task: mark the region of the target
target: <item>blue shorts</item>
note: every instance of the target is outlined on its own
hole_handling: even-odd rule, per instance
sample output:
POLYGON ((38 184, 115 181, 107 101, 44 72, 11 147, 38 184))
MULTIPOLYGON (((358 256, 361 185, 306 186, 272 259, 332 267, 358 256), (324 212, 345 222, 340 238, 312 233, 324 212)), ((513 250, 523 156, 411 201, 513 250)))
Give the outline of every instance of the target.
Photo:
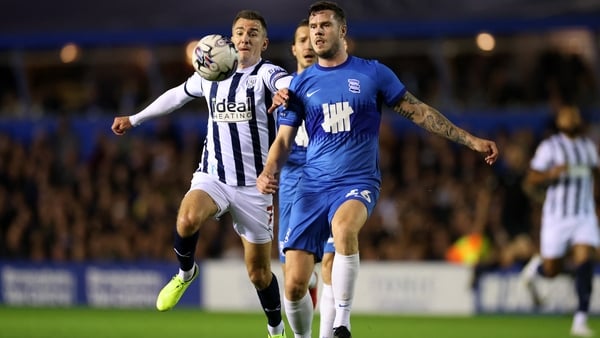
POLYGON ((285 264, 285 256, 283 252, 283 244, 288 233, 290 217, 294 200, 296 189, 299 183, 302 172, 302 166, 298 166, 287 164, 281 170, 279 181, 280 181, 278 196, 278 237, 279 257, 281 262, 285 264))
MULTIPOLYGON (((289 249, 302 250, 314 254, 317 262, 321 261, 328 240, 331 236, 331 222, 338 208, 345 202, 349 200, 357 200, 363 203, 367 209, 368 215, 370 216, 376 204, 379 194, 379 188, 369 184, 358 184, 334 187, 324 191, 314 192, 302 191, 301 184, 297 188, 297 192, 290 218, 289 228, 283 242, 283 252, 289 249)), ((333 250, 333 243, 329 243, 329 250, 333 250)))

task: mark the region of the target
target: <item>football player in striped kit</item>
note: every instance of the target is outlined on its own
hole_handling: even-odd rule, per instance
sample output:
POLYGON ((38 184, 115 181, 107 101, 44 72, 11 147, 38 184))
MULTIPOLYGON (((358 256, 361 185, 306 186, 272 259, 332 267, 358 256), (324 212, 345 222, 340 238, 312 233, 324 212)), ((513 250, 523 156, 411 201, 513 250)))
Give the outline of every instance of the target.
POLYGON ((255 187, 257 177, 263 168, 269 148, 276 134, 274 116, 266 111, 271 104, 272 93, 289 86, 290 77, 284 69, 261 58, 268 45, 266 20, 257 11, 243 10, 238 13, 232 24, 232 39, 239 53, 239 63, 237 71, 231 78, 218 82, 207 81, 195 73, 182 84, 165 92, 143 110, 135 115, 116 117, 111 128, 118 136, 149 119, 171 113, 193 99, 205 97, 209 108, 208 126, 200 163, 192 178, 190 188, 182 200, 177 218, 174 245, 175 253, 180 265, 179 273, 159 292, 156 304, 158 311, 167 311, 175 306, 187 288, 199 274, 194 255, 201 226, 210 218, 218 218, 227 212, 231 214, 235 231, 240 235, 244 249, 244 257, 249 278, 255 287, 260 301, 268 320, 268 337, 285 337, 281 311, 281 301, 277 279, 271 270, 271 251, 273 236, 273 196, 260 194, 255 187))
POLYGON ((578 308, 574 315, 571 330, 571 335, 588 337, 594 334, 587 324, 593 282, 594 260, 600 240, 594 195, 594 179, 598 178, 599 169, 598 150, 594 142, 583 134, 583 122, 578 108, 566 105, 558 110, 555 119, 555 124, 558 131, 540 143, 530 163, 530 169, 525 179, 524 188, 531 196, 541 187, 546 189, 542 212, 540 242, 540 255, 534 256, 522 270, 521 277, 532 294, 535 302, 541 302, 535 284, 536 277, 554 277, 562 271, 562 260, 567 254, 570 247, 575 270, 575 288, 578 299, 578 308))
POLYGON ((333 234, 335 249, 332 270, 332 286, 335 309, 333 338, 350 338, 350 317, 360 262, 358 235, 373 210, 377 200, 381 183, 381 173, 378 165, 379 137, 382 104, 388 105, 401 115, 428 131, 464 145, 482 154, 486 163, 493 164, 499 155, 495 142, 479 138, 454 125, 437 110, 420 101, 411 94, 389 68, 373 60, 368 60, 349 55, 344 45, 347 28, 344 10, 334 2, 319 1, 309 8, 309 26, 311 43, 318 57, 318 63, 293 78, 289 90, 289 106, 280 116, 281 127, 272 146, 264 169, 257 181, 257 187, 261 193, 272 194, 278 189, 277 175, 286 161, 298 128, 304 119, 310 141, 307 148, 306 161, 296 193, 290 219, 290 232, 284 247, 286 266, 284 304, 288 320, 296 338, 311 338, 313 309, 307 286, 315 264, 323 255, 323 243, 333 234))

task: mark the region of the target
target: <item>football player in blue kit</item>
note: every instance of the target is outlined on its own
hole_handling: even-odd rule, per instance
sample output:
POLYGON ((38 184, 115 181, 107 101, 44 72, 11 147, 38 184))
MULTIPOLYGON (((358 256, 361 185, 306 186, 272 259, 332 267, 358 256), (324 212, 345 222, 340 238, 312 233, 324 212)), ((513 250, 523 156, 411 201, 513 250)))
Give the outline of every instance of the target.
POLYGON ((281 126, 271 148, 264 168, 257 181, 257 188, 264 194, 274 194, 278 188, 277 177, 287 158, 298 128, 304 119, 309 140, 305 165, 298 185, 290 221, 290 228, 284 247, 286 262, 284 304, 289 323, 296 338, 311 337, 313 310, 307 286, 315 264, 323 255, 323 243, 333 234, 335 249, 332 271, 332 285, 336 313, 334 321, 333 337, 344 338, 350 337, 350 316, 359 266, 359 250, 358 235, 377 202, 381 183, 381 176, 378 164, 378 144, 382 103, 390 106, 399 114, 426 130, 468 147, 484 155, 485 162, 492 165, 499 155, 495 142, 477 137, 456 126, 437 110, 414 97, 391 70, 378 62, 348 55, 343 45, 347 30, 345 12, 335 2, 321 1, 310 6, 309 13, 310 40, 318 58, 318 63, 293 78, 289 88, 288 107, 279 117, 281 126))
MULTIPOLYGON (((308 141, 304 124, 300 124, 288 159, 281 171, 279 179, 278 201, 279 223, 278 233, 279 247, 279 255, 283 270, 285 273, 285 255, 283 250, 289 227, 288 227, 296 189, 306 160, 306 149, 308 141)), ((320 318, 320 338, 330 338, 335 312, 331 283, 331 268, 333 260, 334 250, 333 240, 331 236, 324 245, 324 254, 321 261, 322 290, 319 304, 320 318)), ((297 72, 291 75, 297 75, 316 62, 317 57, 312 48, 309 37, 308 19, 303 19, 297 26, 292 47, 292 54, 296 57, 297 72)), ((314 272, 307 286, 314 306, 317 306, 318 280, 318 274, 314 272)))
MULTIPOLYGON (((285 274, 285 256, 283 252, 283 247, 288 231, 289 218, 291 213, 296 187, 301 175, 303 166, 306 158, 306 148, 308 141, 304 125, 303 123, 299 128, 297 133, 289 156, 285 165, 282 169, 280 175, 280 182, 278 198, 278 235, 279 257, 282 264, 283 271, 285 274)), ((291 49, 297 64, 296 72, 291 74, 293 76, 297 75, 315 62, 317 57, 312 48, 309 38, 308 20, 304 19, 297 26, 294 36, 294 40, 291 49)), ((317 300, 317 296, 318 274, 314 272, 309 284, 309 292, 314 306, 316 306, 317 300)))

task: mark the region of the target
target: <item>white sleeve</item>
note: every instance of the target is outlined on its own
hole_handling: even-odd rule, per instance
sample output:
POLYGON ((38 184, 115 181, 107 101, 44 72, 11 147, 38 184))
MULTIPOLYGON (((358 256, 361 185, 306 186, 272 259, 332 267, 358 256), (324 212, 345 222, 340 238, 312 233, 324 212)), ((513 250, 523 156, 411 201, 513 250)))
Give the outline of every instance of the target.
POLYGON ((259 74, 270 91, 275 92, 280 89, 288 87, 292 77, 281 67, 270 63, 265 63, 259 70, 259 74), (289 80, 283 80, 287 77, 291 77, 289 80))
POLYGON ((552 167, 553 163, 552 148, 551 141, 548 139, 540 143, 530 163, 530 168, 534 170, 542 172, 548 170, 552 167))
POLYGON ((133 126, 136 126, 152 118, 168 114, 195 98, 187 94, 185 87, 187 83, 184 83, 168 90, 161 95, 144 109, 138 113, 129 117, 130 121, 133 126))
POLYGON ((289 88, 293 76, 289 75, 280 78, 276 81, 275 86, 277 89, 288 88, 289 88))

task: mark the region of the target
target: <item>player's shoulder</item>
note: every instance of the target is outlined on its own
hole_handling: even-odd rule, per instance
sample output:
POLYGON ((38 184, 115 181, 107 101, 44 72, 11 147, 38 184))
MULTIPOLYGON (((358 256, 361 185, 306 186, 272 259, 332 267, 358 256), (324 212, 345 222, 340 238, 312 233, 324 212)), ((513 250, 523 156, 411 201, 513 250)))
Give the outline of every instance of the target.
POLYGON ((203 96, 203 88, 211 82, 202 78, 198 73, 194 72, 188 78, 181 87, 182 87, 186 94, 190 96, 195 98, 203 96))
POLYGON ((351 63, 366 65, 375 65, 379 64, 379 60, 375 59, 364 58, 352 55, 349 55, 350 60, 350 64, 351 63))
POLYGON ((287 76, 287 71, 282 67, 278 65, 273 63, 269 60, 262 60, 258 65, 257 63, 256 67, 259 67, 257 71, 258 74, 266 74, 281 73, 285 73, 287 76))
POLYGON ((546 137, 540 141, 537 147, 537 152, 540 153, 545 153, 550 154, 554 152, 555 152, 556 148, 560 146, 560 135, 558 134, 553 134, 546 137))
POLYGON ((260 68, 256 71, 257 75, 266 83, 270 84, 275 87, 275 83, 280 79, 289 75, 287 71, 282 67, 273 63, 269 60, 263 60, 255 66, 260 68))

